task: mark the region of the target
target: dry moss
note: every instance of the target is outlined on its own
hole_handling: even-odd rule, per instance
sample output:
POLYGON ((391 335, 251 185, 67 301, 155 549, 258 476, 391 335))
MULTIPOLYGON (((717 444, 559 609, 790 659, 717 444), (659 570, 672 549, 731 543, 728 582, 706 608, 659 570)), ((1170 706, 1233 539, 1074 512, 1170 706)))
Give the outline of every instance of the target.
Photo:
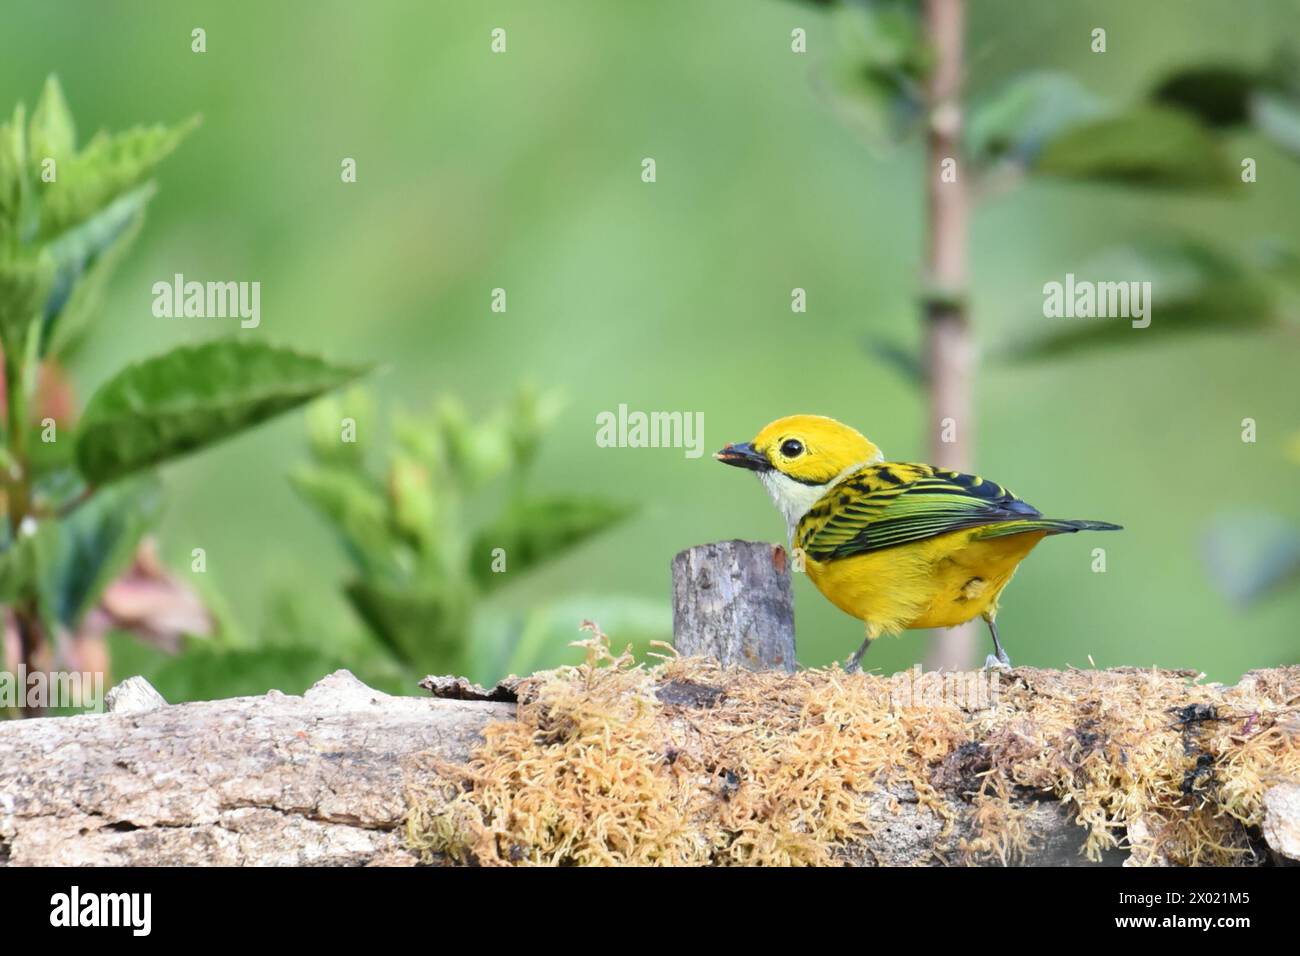
POLYGON ((1107 849, 1129 846, 1140 862, 1219 864, 1255 861, 1251 831, 1261 823, 1263 793, 1276 782, 1300 780, 1300 667, 1249 676, 1233 689, 1200 685, 1181 672, 1130 669, 1061 672, 1021 669, 1000 677, 997 703, 981 709, 951 698, 901 701, 899 679, 845 674, 837 668, 784 673, 723 670, 707 659, 669 658, 649 667, 611 653, 597 630, 582 665, 540 673, 521 681, 516 720, 492 724, 468 765, 439 765, 437 785, 413 790, 407 833, 413 848, 477 864, 836 864, 850 845, 871 850, 902 794, 942 822, 927 862, 1020 862, 1035 846, 1029 818, 1034 797, 1052 796, 1068 805, 1087 834, 1083 852, 1095 860, 1107 849))

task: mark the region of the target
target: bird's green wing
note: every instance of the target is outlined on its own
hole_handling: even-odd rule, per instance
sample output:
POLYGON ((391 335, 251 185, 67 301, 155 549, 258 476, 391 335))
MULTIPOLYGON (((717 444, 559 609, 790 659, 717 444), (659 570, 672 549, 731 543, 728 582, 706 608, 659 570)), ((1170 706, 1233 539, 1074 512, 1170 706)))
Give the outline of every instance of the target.
POLYGON ((832 560, 913 542, 960 529, 1040 519, 1040 513, 1000 485, 975 476, 939 469, 923 464, 887 463, 869 466, 845 478, 820 499, 801 521, 796 534, 797 543, 809 557, 819 561, 832 560))

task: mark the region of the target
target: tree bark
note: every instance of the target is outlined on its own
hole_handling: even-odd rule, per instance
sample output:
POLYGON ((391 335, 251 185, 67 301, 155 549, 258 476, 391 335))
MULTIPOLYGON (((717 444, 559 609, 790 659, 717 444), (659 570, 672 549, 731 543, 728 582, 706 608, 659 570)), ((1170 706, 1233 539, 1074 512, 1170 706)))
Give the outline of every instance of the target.
POLYGON ((489 722, 512 717, 514 704, 393 697, 367 687, 344 670, 320 681, 301 698, 273 691, 264 696, 167 706, 143 678, 132 679, 133 688, 117 697, 122 713, 0 722, 0 862, 16 865, 340 865, 415 861, 404 848, 400 831, 406 811, 405 787, 430 757, 463 762, 489 722))
MULTIPOLYGON (((974 457, 974 419, 972 375, 975 355, 970 333, 966 302, 968 278, 968 193, 960 157, 962 122, 961 98, 964 66, 965 0, 926 0, 924 10, 925 32, 934 60, 927 93, 929 122, 926 153, 927 203, 926 295, 924 305, 926 332, 926 380, 929 393, 928 427, 931 463, 954 471, 971 471, 974 457), (953 180, 944 182, 943 165, 946 159, 956 163, 953 180)), ((930 669, 956 670, 970 666, 977 645, 978 631, 973 624, 932 634, 927 662, 930 669)))
POLYGON ((783 548, 766 543, 734 540, 697 546, 676 554, 672 564, 674 647, 684 656, 710 656, 726 666, 744 667, 752 670, 779 669, 794 672, 796 665, 793 600, 788 556, 783 548))
MULTIPOLYGON (((437 783, 437 761, 464 762, 490 722, 513 719, 515 704, 499 700, 513 691, 509 681, 487 691, 459 680, 429 679, 428 688, 456 699, 392 697, 367 687, 344 670, 322 680, 301 697, 279 694, 168 706, 141 679, 117 699, 124 712, 0 723, 0 863, 15 865, 317 865, 410 864, 417 861, 402 841, 407 789, 437 783)), ((871 837, 839 847, 836 855, 850 865, 906 865, 928 858, 945 825, 943 819, 906 790, 882 791, 870 799, 871 837)), ((1084 831, 1060 802, 1023 791, 1012 799, 1035 849, 1028 862, 1035 865, 1079 865, 1087 862, 1078 852, 1084 831)), ((1263 835, 1279 861, 1300 861, 1300 787, 1283 782, 1267 794, 1263 835)), ((935 781, 959 837, 974 832, 974 808, 963 796, 972 768, 946 765, 935 781)), ((1125 863, 1128 853, 1115 850, 1102 862, 1125 863)), ((1145 836, 1130 831, 1129 838, 1139 847, 1145 836)))

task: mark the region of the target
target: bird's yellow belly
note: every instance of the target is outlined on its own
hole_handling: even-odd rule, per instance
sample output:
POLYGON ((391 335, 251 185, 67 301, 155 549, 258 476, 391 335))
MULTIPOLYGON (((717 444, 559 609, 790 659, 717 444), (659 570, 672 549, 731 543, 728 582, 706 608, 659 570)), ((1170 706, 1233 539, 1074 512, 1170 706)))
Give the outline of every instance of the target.
POLYGON ((979 529, 966 529, 904 545, 842 559, 822 562, 806 559, 806 571, 820 591, 839 608, 865 622, 872 636, 915 628, 956 626, 996 608, 998 597, 1021 561, 1046 534, 1038 531, 981 540, 972 540, 979 529))

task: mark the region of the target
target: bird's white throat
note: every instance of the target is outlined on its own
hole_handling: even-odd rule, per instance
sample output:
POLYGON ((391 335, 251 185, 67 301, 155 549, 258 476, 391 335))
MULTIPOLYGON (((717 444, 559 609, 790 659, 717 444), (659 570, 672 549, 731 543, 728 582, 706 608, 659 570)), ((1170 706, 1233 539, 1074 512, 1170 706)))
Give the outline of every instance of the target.
POLYGON ((758 472, 758 476, 787 523, 788 538, 793 542, 796 529, 801 519, 817 502, 827 492, 846 477, 862 468, 878 463, 884 459, 881 453, 871 459, 857 463, 843 470, 831 480, 823 484, 811 485, 800 482, 775 469, 758 472))
POLYGON ((820 485, 810 485, 799 482, 777 470, 773 469, 757 473, 759 478, 786 521, 789 539, 793 540, 795 530, 800 520, 822 496, 832 483, 820 485))

